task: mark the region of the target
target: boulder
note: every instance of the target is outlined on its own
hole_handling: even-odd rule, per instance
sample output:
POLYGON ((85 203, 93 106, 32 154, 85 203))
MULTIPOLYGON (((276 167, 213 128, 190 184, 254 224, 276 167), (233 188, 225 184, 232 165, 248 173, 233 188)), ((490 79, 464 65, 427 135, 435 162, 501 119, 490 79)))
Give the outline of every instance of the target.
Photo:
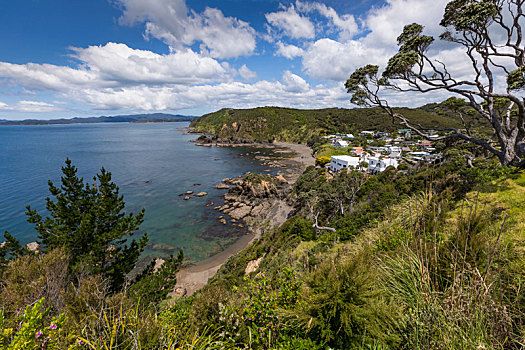
POLYGON ((275 178, 282 183, 288 183, 288 181, 281 175, 279 175, 275 178))
POLYGON ((197 197, 201 197, 206 196, 209 194, 206 192, 200 192, 196 194, 197 197))
POLYGON ((40 245, 36 242, 30 242, 32 243, 28 243, 26 246, 27 249, 32 252, 38 252, 40 249, 40 245))
POLYGON ((182 199, 187 200, 191 199, 191 197, 187 196, 186 196, 182 199))
POLYGON ((220 183, 216 185, 215 184, 214 188, 219 189, 229 189, 230 187, 231 186, 224 183, 220 183))
POLYGON ((218 222, 223 224, 224 225, 228 224, 226 223, 228 222, 224 219, 220 219, 219 221, 218 219, 218 222))
POLYGON ((185 192, 186 195, 190 195, 194 193, 194 192, 190 190, 185 192))
POLYGON ((234 219, 239 220, 243 219, 245 217, 251 213, 252 207, 250 206, 244 205, 229 212, 228 215, 234 219))
POLYGON ((154 271, 155 272, 157 272, 165 262, 165 260, 160 258, 158 258, 155 260, 154 271))
POLYGON ((174 289, 173 294, 178 297, 182 297, 186 296, 187 292, 186 288, 179 286, 174 289))
POLYGON ((251 273, 255 272, 258 268, 264 257, 260 257, 259 259, 253 260, 249 262, 245 270, 245 275, 249 275, 251 273))

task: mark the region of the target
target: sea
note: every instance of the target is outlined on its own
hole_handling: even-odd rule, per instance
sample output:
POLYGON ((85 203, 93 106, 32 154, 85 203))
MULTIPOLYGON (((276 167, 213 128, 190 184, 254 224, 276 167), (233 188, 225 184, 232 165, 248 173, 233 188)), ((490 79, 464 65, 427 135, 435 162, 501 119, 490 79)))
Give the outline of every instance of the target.
MULTIPOLYGON (((145 208, 145 217, 139 233, 147 231, 150 243, 142 258, 165 257, 182 249, 187 262, 198 262, 222 251, 247 232, 245 228, 219 223, 217 219, 221 214, 212 208, 223 203, 221 196, 227 191, 212 188, 224 178, 237 176, 250 172, 273 172, 251 155, 255 151, 251 148, 200 147, 190 142, 197 135, 186 135, 182 129, 190 124, 186 122, 165 123, 109 123, 25 126, 0 126, 0 242, 5 229, 25 244, 38 239, 33 226, 27 222, 25 213, 27 204, 45 215, 45 198, 50 196, 48 189, 48 180, 60 184, 61 168, 68 157, 78 169, 78 173, 87 182, 93 183, 93 177, 103 167, 112 174, 112 179, 118 186, 126 204, 126 212, 136 213, 145 208), (208 192, 207 196, 183 200, 185 191, 208 192)), ((270 151, 261 149, 262 153, 270 151)))

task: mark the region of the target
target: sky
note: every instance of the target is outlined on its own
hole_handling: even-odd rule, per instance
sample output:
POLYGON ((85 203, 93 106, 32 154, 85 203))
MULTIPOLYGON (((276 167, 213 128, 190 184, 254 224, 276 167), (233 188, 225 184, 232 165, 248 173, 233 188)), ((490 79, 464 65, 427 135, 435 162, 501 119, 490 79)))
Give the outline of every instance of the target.
MULTIPOLYGON (((248 108, 260 106, 278 106, 300 108, 352 107, 343 84, 355 69, 370 63, 383 66, 396 51, 396 39, 405 24, 416 22, 424 25, 426 33, 437 36, 444 30, 438 26, 447 0, 328 0, 322 1, 226 0, 0 0, 0 107, 0 119, 45 119, 160 112, 190 115, 200 115, 223 108, 248 108)), ((417 106, 441 99, 444 95, 428 95, 392 94, 389 98, 394 105, 417 106)), ((456 47, 438 44, 434 53, 448 59, 452 71, 462 72, 466 68, 456 47)))

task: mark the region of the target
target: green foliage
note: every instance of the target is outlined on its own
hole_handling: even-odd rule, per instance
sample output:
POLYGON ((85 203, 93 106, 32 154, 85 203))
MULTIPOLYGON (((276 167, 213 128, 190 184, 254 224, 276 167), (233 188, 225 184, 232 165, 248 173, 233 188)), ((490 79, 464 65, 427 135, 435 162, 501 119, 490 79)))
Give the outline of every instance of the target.
POLYGON ((525 88, 525 67, 520 67, 510 72, 507 77, 507 85, 509 90, 520 90, 524 88, 525 88))
POLYGON ((424 26, 414 23, 404 27, 403 32, 397 39, 399 47, 399 52, 390 58, 386 68, 382 76, 387 79, 392 78, 398 78, 402 77, 410 72, 413 66, 417 64, 420 60, 421 55, 426 51, 428 47, 434 40, 433 37, 422 35, 423 27, 424 26))
POLYGON ((206 329, 202 331, 194 331, 185 323, 175 324, 168 321, 165 317, 159 318, 150 313, 143 314, 138 304, 135 308, 122 305, 118 307, 104 310, 99 314, 92 314, 83 327, 79 339, 91 349, 121 349, 125 350, 132 349, 190 349, 194 350, 205 349, 227 349, 224 343, 220 342, 217 334, 206 329))
POLYGON ((318 166, 324 167, 325 165, 330 163, 331 161, 331 157, 323 156, 319 157, 316 157, 315 161, 315 165, 318 166))
POLYGON ((88 268, 93 273, 101 273, 110 278, 113 290, 117 290, 124 284, 126 274, 132 270, 140 254, 147 243, 147 235, 143 234, 139 241, 127 239, 136 231, 143 220, 144 210, 136 215, 123 213, 125 204, 117 186, 111 180, 111 174, 102 168, 100 174, 93 178, 95 184, 89 185, 77 176, 77 169, 68 158, 66 164, 62 169, 61 187, 56 186, 49 180, 49 190, 54 199, 46 198, 46 208, 50 215, 44 218, 35 210, 27 207, 28 222, 33 223, 43 246, 43 252, 49 251, 63 245, 71 255, 71 267, 76 268, 88 268))
MULTIPOLYGON (((46 317, 50 312, 49 308, 43 310, 44 298, 42 298, 33 305, 28 305, 25 310, 24 314, 19 317, 17 321, 18 326, 17 329, 9 328, 4 328, 3 324, 4 322, 3 314, 0 310, 0 344, 3 349, 10 350, 45 349, 53 350, 64 349, 67 343, 72 343, 72 339, 66 340, 62 339, 61 330, 66 320, 65 314, 61 314, 57 317, 53 317, 48 325, 45 321, 46 317)), ((68 349, 76 349, 82 342, 77 340, 76 344, 69 346, 68 349)))
POLYGON ((25 255, 29 253, 28 249, 20 244, 19 240, 12 236, 9 232, 5 231, 4 234, 5 241, 0 245, 0 278, 2 275, 2 273, 5 269, 9 261, 25 255))
POLYGON ((69 260, 69 256, 63 248, 58 248, 45 254, 34 255, 34 254, 23 256, 11 261, 5 270, 0 283, 0 307, 4 312, 4 316, 10 319, 23 312, 26 306, 40 299, 45 298, 46 307, 53 307, 54 310, 59 310, 63 308, 64 302, 63 292, 70 281, 68 273, 69 260))
POLYGON ((279 310, 286 310, 291 308, 298 302, 301 284, 293 270, 284 267, 277 281, 273 281, 263 273, 259 273, 252 278, 245 277, 246 284, 241 288, 234 287, 234 298, 239 302, 221 307, 221 320, 226 323, 226 327, 235 341, 247 343, 256 348, 270 346, 275 343, 281 333, 287 333, 288 325, 279 318, 279 310))
MULTIPOLYGON (((368 130, 395 131, 397 128, 381 109, 377 108, 364 108, 350 109, 334 108, 310 110, 303 110, 275 107, 259 107, 261 108, 222 110, 201 116, 192 122, 191 126, 202 132, 209 133, 223 141, 246 141, 267 140, 272 136, 277 141, 283 141, 301 143, 307 143, 315 152, 320 145, 327 144, 327 140, 320 138, 319 134, 342 133, 354 133, 358 130, 368 130)), ((461 122, 447 113, 441 115, 421 109, 395 108, 394 110, 405 115, 415 122, 431 128, 461 127, 461 122)))
POLYGON ((324 263, 305 280, 309 289, 308 293, 297 314, 296 321, 299 327, 311 338, 338 349, 359 348, 364 344, 372 343, 374 339, 387 343, 396 342, 396 337, 394 332, 395 322, 389 309, 377 296, 372 287, 373 276, 362 257, 353 257, 352 259, 338 262, 330 261, 324 263))
POLYGON ((141 304, 149 307, 153 307, 158 304, 167 297, 168 293, 172 291, 176 284, 176 274, 184 258, 183 253, 181 249, 177 257, 170 256, 156 272, 154 269, 155 265, 155 261, 152 261, 140 275, 136 279, 129 290, 130 295, 134 297, 136 300, 140 300, 141 304))
POLYGON ((453 0, 447 4, 443 18, 440 25, 446 27, 452 26, 457 32, 466 31, 481 31, 489 25, 492 20, 493 16, 497 14, 499 10, 497 2, 493 1, 467 0, 453 0))
POLYGON ((280 229, 283 234, 287 236, 291 237, 295 236, 307 241, 316 239, 316 235, 311 222, 305 218, 297 216, 295 216, 287 221, 282 225, 280 229))
POLYGON ((352 94, 351 101, 353 103, 360 106, 368 106, 368 93, 366 89, 370 81, 377 81, 378 66, 369 64, 363 67, 359 68, 351 74, 345 85, 347 92, 352 94))

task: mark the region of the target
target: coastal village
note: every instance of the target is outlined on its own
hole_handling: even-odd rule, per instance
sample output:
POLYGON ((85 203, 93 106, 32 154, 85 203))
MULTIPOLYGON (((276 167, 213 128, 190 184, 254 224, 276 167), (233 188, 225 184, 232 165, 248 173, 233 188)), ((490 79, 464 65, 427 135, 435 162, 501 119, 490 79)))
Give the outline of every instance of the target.
MULTIPOLYGON (((437 163, 443 158, 432 141, 428 141, 417 135, 413 135, 413 131, 409 129, 398 129, 397 132, 375 131, 365 130, 359 132, 356 137, 352 134, 336 134, 321 136, 329 142, 324 147, 323 154, 329 153, 329 157, 325 155, 316 158, 316 164, 327 167, 330 171, 335 172, 343 170, 357 170, 371 174, 376 174, 384 171, 389 167, 405 170, 410 166, 420 162, 437 163)), ((437 139, 440 135, 431 130, 424 135, 429 139, 437 139)))

